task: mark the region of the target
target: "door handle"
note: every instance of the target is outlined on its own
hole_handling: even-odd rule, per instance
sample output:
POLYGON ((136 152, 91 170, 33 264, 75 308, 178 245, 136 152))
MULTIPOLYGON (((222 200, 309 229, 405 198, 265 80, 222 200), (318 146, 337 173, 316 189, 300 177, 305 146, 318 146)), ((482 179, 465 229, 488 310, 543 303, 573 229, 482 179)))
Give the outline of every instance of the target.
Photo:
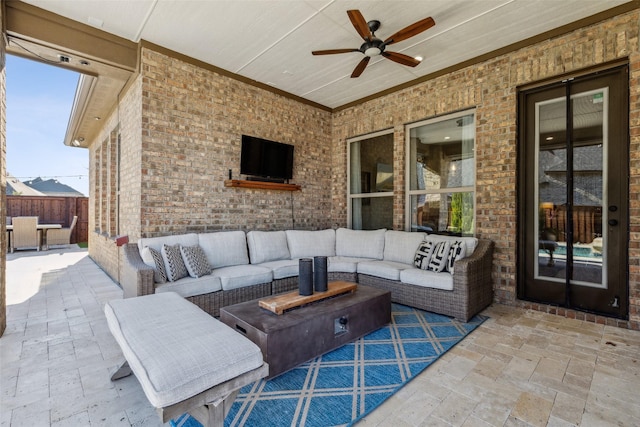
POLYGON ((610 226, 614 226, 618 225, 618 221, 615 219, 611 219, 607 221, 610 226))

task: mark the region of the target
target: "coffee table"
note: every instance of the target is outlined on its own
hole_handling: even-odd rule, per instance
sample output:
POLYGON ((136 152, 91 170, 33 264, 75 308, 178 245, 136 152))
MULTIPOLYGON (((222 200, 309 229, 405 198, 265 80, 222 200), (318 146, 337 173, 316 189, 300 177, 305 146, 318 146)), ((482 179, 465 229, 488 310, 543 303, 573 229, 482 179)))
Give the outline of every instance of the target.
POLYGON ((237 331, 243 334, 260 347, 264 359, 269 365, 269 374, 267 378, 272 378, 285 372, 300 364, 357 339, 389 323, 391 319, 391 295, 389 291, 357 284, 355 291, 315 302, 305 306, 287 311, 280 315, 260 307, 259 300, 255 300, 221 308, 220 313, 220 320, 237 331))

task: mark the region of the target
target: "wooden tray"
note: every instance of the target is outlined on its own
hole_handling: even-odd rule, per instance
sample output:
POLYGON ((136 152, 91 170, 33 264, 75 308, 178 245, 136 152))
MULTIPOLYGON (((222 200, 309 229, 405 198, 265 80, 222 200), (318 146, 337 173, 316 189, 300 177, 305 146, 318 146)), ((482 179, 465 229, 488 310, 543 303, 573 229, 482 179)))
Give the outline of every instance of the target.
POLYGON ((338 295, 350 292, 355 292, 358 284, 344 281, 337 281, 328 283, 328 290, 325 292, 316 292, 308 296, 301 296, 298 291, 290 292, 262 299, 259 300, 259 306, 276 314, 281 315, 287 310, 305 305, 310 303, 315 302, 338 295))

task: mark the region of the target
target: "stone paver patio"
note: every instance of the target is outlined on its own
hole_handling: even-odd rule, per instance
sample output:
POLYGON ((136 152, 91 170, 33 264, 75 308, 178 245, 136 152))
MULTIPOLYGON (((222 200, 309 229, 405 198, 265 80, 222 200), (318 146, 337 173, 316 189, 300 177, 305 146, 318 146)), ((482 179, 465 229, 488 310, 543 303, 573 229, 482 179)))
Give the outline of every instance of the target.
MULTIPOLYGON (((366 426, 640 426, 640 332, 632 331, 503 306, 492 306, 483 313, 491 317, 477 330, 358 424, 366 426)), ((70 248, 38 252, 19 252, 7 255, 7 328, 0 342, 0 420, 2 426, 157 426, 162 424, 133 375, 112 384, 108 373, 120 360, 121 354, 106 325, 103 309, 105 301, 122 297, 122 290, 89 258, 86 249, 70 248)))

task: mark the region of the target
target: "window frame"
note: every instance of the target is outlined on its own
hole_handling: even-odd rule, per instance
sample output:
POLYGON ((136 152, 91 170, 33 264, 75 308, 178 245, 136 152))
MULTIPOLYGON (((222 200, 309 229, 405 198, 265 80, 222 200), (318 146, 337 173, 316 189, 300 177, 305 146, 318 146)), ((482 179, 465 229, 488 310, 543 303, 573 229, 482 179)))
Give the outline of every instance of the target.
MULTIPOLYGON (((382 130, 346 139, 347 147, 347 175, 346 184, 347 206, 347 227, 351 229, 353 224, 352 213, 352 204, 354 199, 360 199, 384 197, 394 197, 394 191, 386 192, 377 192, 373 191, 366 193, 351 193, 351 143, 362 141, 385 135, 394 135, 394 129, 392 128, 382 130)), ((394 169, 394 178, 396 174, 395 167, 394 169)))
MULTIPOLYGON (((477 176, 477 158, 476 154, 477 140, 476 124, 477 108, 471 108, 453 113, 430 118, 405 125, 405 231, 412 231, 412 220, 414 212, 412 211, 411 200, 413 196, 425 195, 455 193, 472 193, 473 201, 473 237, 477 234, 476 218, 477 214, 477 200, 476 196, 477 176), (473 139, 474 143, 473 148, 473 162, 474 168, 473 185, 449 188, 445 188, 417 190, 411 190, 411 161, 412 157, 411 146, 411 132, 413 129, 445 121, 464 117, 471 115, 473 119, 471 125, 474 131, 473 139)), ((431 234, 452 234, 442 231, 435 231, 431 234)))

